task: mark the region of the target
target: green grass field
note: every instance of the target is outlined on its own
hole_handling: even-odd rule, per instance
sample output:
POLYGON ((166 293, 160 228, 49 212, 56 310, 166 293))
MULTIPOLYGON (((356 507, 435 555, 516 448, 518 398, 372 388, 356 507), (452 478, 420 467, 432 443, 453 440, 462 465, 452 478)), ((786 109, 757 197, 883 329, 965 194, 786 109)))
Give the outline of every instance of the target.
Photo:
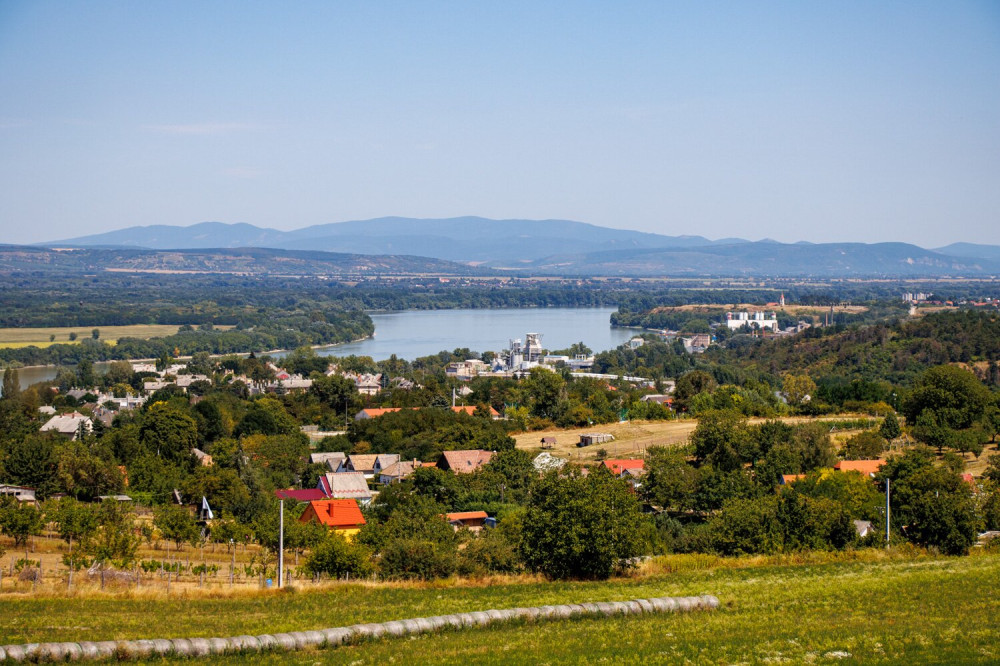
MULTIPOLYGON (((38 598, 9 594, 0 599, 0 643, 276 633, 485 609, 672 595, 717 594, 723 606, 716 612, 574 620, 505 625, 482 630, 450 631, 400 639, 386 639, 329 649, 251 656, 253 663, 290 664, 339 663, 775 663, 997 663, 1000 659, 1000 555, 980 554, 972 557, 899 559, 777 566, 713 567, 597 583, 513 583, 488 586, 384 586, 342 585, 317 591, 275 592, 206 598, 134 598, 126 594, 38 598)), ((212 661, 242 663, 246 654, 212 661)))
MULTIPOLYGON (((97 328, 100 333, 99 339, 114 344, 119 338, 128 337, 144 339, 167 336, 176 334, 180 327, 176 325, 131 325, 127 326, 67 327, 18 328, 0 328, 0 347, 19 348, 33 345, 42 348, 55 344, 78 344, 81 340, 91 338, 93 329, 97 328), (70 333, 77 333, 77 340, 73 341, 69 338, 70 333), (52 335, 56 336, 54 340, 49 340, 52 335)), ((228 326, 215 327, 222 330, 232 328, 228 326)))

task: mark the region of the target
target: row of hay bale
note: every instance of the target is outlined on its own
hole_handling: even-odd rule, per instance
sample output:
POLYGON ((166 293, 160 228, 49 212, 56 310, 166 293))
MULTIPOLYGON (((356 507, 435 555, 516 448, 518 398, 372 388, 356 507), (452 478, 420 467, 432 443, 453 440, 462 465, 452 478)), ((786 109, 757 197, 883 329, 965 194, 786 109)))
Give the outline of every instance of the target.
POLYGON ((604 616, 716 609, 719 604, 718 598, 710 595, 693 597, 667 597, 616 602, 603 602, 481 611, 349 626, 322 630, 221 638, 183 638, 123 641, 43 643, 0 646, 0 660, 60 661, 81 659, 138 658, 160 655, 195 657, 266 650, 292 650, 314 647, 335 646, 367 638, 396 637, 435 631, 447 628, 483 627, 491 624, 518 620, 531 621, 588 616, 604 616))

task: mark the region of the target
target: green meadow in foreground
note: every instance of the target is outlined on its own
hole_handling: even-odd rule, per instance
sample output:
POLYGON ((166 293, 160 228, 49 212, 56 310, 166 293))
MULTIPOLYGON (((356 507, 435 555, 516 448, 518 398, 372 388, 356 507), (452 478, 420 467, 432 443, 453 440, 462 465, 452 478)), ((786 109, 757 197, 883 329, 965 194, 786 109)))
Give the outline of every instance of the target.
POLYGON ((233 656, 212 661, 287 664, 340 663, 458 663, 701 662, 705 663, 814 662, 997 663, 1000 659, 1000 554, 983 554, 962 558, 883 559, 775 566, 683 568, 684 559, 671 561, 683 567, 678 572, 597 583, 517 583, 480 587, 440 586, 405 587, 344 585, 323 590, 212 598, 147 599, 122 597, 35 598, 6 595, 0 602, 0 643, 276 633, 494 608, 709 593, 717 595, 722 604, 718 612, 568 620, 504 625, 483 630, 450 631, 400 639, 386 639, 322 650, 233 656))

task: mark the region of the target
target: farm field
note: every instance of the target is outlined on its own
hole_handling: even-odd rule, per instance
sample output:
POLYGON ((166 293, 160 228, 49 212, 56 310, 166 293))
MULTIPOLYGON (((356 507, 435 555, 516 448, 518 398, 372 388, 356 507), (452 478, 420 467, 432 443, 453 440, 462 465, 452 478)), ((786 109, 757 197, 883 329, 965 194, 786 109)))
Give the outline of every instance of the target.
MULTIPOLYGON (((82 340, 91 338, 94 327, 100 331, 99 339, 113 344, 120 338, 129 337, 145 339, 175 335, 181 326, 153 324, 150 325, 67 327, 14 328, 0 328, 0 347, 19 348, 33 345, 42 348, 55 344, 76 344, 82 340), (76 333, 77 337, 76 341, 70 340, 70 333, 76 333), (49 339, 52 335, 56 336, 54 340, 49 339)), ((224 330, 232 327, 218 326, 215 328, 224 330)))
MULTIPOLYGON (((517 448, 532 451, 542 450, 541 440, 545 437, 556 437, 556 445, 548 451, 554 455, 578 462, 589 462, 597 459, 597 452, 603 449, 609 458, 641 458, 647 448, 657 446, 672 446, 686 443, 698 424, 697 418, 666 421, 633 421, 597 425, 580 428, 556 429, 520 433, 513 435, 517 448), (616 440, 607 443, 580 448, 577 444, 580 434, 591 433, 611 433, 616 440)), ((833 434, 834 443, 839 446, 845 439, 860 431, 844 430, 833 434)), ((867 415, 839 415, 819 420, 870 419, 867 415)), ((785 423, 804 423, 813 420, 808 417, 781 417, 785 423)), ((752 418, 749 423, 760 423, 766 419, 752 418)))
MULTIPOLYGON (((701 556, 669 556, 647 564, 647 574, 600 583, 552 583, 510 580, 488 585, 457 585, 451 582, 417 585, 379 585, 337 584, 318 590, 278 591, 209 596, 187 595, 146 597, 132 594, 36 597, 8 594, 1 597, 6 612, 0 619, 0 643, 276 633, 494 608, 675 595, 717 594, 722 604, 718 612, 602 618, 503 625, 483 630, 450 631, 400 639, 385 639, 324 650, 253 655, 253 663, 292 664, 337 663, 575 663, 604 661, 612 663, 753 663, 783 661, 793 663, 996 663, 1000 656, 1000 555, 979 553, 965 558, 945 558, 914 554, 889 557, 878 550, 843 555, 787 557, 788 564, 776 564, 776 559, 726 560, 701 556)), ((235 655, 215 662, 242 663, 246 655, 235 655)))

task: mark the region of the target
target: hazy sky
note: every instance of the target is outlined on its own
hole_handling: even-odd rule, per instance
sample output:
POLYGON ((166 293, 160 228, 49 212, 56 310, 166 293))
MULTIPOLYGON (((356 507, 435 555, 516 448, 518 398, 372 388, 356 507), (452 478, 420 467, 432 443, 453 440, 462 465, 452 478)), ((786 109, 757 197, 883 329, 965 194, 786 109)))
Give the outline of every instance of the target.
POLYGON ((242 222, 282 229, 377 216, 561 218, 658 233, 817 241, 908 241, 930 248, 958 240, 1000 244, 1000 2, 560 2, 177 2, 0 0, 0 242, 17 243, 59 239, 134 225, 242 222))

